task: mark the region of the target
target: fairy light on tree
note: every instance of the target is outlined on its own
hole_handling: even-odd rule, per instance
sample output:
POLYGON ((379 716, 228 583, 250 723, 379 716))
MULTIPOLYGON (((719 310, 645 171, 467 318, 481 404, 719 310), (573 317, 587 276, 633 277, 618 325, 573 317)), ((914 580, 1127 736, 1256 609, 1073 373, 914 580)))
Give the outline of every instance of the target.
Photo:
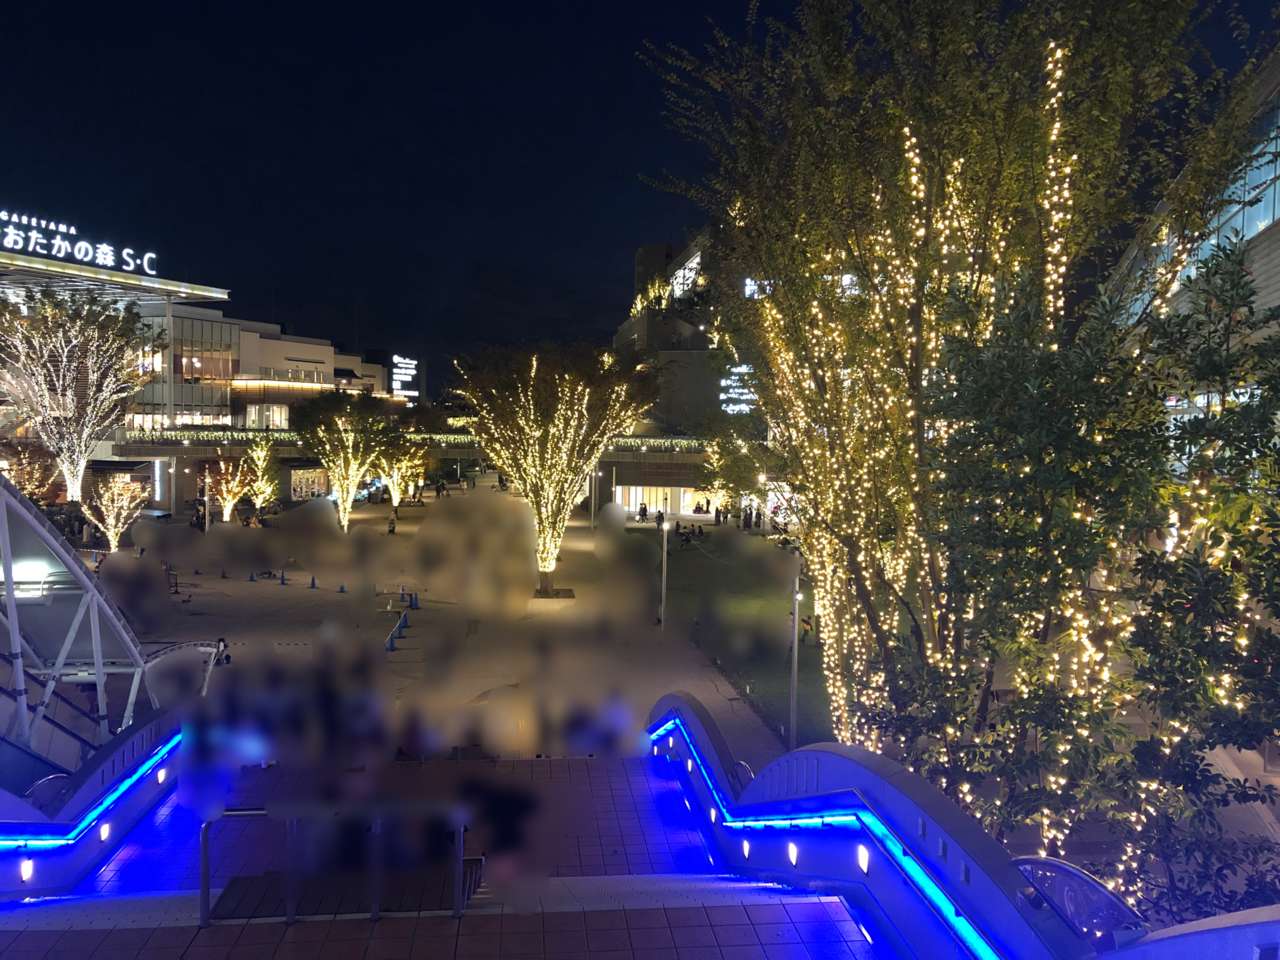
POLYGON ((81 501, 83 475, 95 447, 124 422, 128 402, 155 373, 152 358, 163 346, 163 333, 142 319, 133 305, 123 307, 93 296, 32 293, 19 302, 0 300, 0 351, 5 361, 0 371, 0 383, 25 424, 54 457, 66 483, 68 501, 81 501))
POLYGON ((37 502, 46 494, 57 472, 57 466, 49 454, 26 443, 9 442, 5 446, 9 464, 4 471, 6 476, 22 494, 37 502))
POLYGON ((84 504, 84 513, 89 522, 103 533, 108 542, 108 551, 113 552, 118 550, 120 541, 125 532, 138 516, 148 501, 148 495, 142 484, 125 475, 117 474, 96 485, 90 501, 84 504))
POLYGON ((391 444, 379 457, 378 465, 390 495, 393 508, 398 508, 403 498, 409 493, 420 478, 433 469, 434 463, 426 454, 422 446, 402 434, 394 438, 391 444))
POLYGON ((355 394, 339 391, 329 391, 292 406, 290 412, 291 423, 309 451, 320 460, 327 471, 337 510, 338 520, 344 532, 348 530, 352 506, 360 486, 385 450, 395 441, 395 432, 386 403, 368 391, 355 394))
POLYGON ((254 504, 256 510, 261 510, 276 499, 278 495, 280 466, 272 440, 265 436, 255 438, 242 462, 250 479, 249 487, 244 493, 254 504))
POLYGON ((995 7, 961 17, 945 2, 860 2, 857 31, 841 4, 803 3, 798 28, 771 24, 768 44, 742 45, 723 34, 706 61, 677 49, 654 53, 676 129, 709 146, 716 173, 702 183, 673 185, 709 210, 719 231, 712 281, 722 340, 750 359, 770 441, 755 446, 791 491, 822 628, 825 679, 837 738, 893 754, 938 785, 997 836, 1027 824, 1054 853, 1082 819, 1111 810, 1134 826, 1171 801, 1164 777, 1144 777, 1146 799, 1130 791, 1132 737, 1120 717, 1147 695, 1129 671, 1136 605, 1134 556, 1149 524, 1166 455, 1163 402, 1148 373, 1151 322, 1165 313, 1179 266, 1138 267, 1123 294, 1097 295, 1098 278, 1127 270, 1115 238, 1135 235, 1133 197, 1156 195, 1169 201, 1153 221, 1183 254, 1248 138, 1247 87, 1233 86, 1207 137, 1201 112, 1210 87, 1182 72, 1188 24, 1184 11, 1099 9, 1086 26, 1036 9, 995 7), (1123 90, 1096 79, 1124 74, 1139 60, 1152 70, 1123 90), (741 276, 756 277, 755 297, 742 296, 741 276))
POLYGON ((231 523, 236 505, 249 494, 254 482, 254 474, 251 466, 246 458, 226 458, 218 461, 216 465, 208 468, 204 477, 207 505, 217 502, 221 506, 223 523, 231 523))
POLYGON ((496 467, 515 482, 533 510, 537 533, 536 559, 542 592, 553 592, 553 574, 567 522, 588 477, 613 435, 627 431, 655 399, 656 375, 645 367, 622 362, 587 345, 545 346, 532 354, 515 350, 493 349, 455 361, 460 375, 457 390, 476 413, 471 432, 496 467))

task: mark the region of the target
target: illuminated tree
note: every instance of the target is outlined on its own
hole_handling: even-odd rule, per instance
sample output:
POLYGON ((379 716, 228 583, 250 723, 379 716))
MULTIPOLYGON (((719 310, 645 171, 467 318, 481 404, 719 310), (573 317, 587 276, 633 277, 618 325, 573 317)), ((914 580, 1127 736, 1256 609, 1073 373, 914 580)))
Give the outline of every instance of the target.
POLYGON ((273 443, 268 437, 260 436, 254 440, 244 460, 251 482, 244 494, 254 503, 255 509, 260 510, 275 500, 278 494, 279 480, 279 462, 276 456, 273 443))
POLYGON ((211 506, 214 501, 218 502, 222 509, 223 521, 229 523, 232 519, 235 508, 239 501, 249 495, 253 485, 254 474, 251 466, 246 458, 218 460, 216 467, 208 469, 204 478, 207 495, 207 506, 211 506))
POLYGON ((2 447, 7 456, 9 464, 5 471, 5 475, 26 497, 37 502, 48 490, 57 472, 57 466, 50 455, 25 443, 9 442, 2 447))
POLYGON ((131 523, 137 518, 149 499, 149 495, 141 483, 131 480, 128 476, 116 474, 110 479, 97 484, 90 502, 84 504, 84 512, 87 519, 104 534, 108 541, 108 550, 113 552, 118 549, 120 540, 131 523))
POLYGON ((393 508, 398 508, 402 498, 410 491, 418 479, 434 468, 434 462, 426 456, 424 448, 411 441, 402 434, 395 437, 392 443, 379 457, 379 466, 391 497, 393 508))
POLYGON ((80 501, 83 474, 96 445, 124 422, 128 400, 154 375, 164 333, 145 323, 133 305, 123 307, 91 296, 42 292, 29 294, 20 302, 0 301, 0 351, 4 360, 0 381, 14 407, 36 437, 52 453, 66 481, 68 501, 80 501))
POLYGON ((352 506, 360 485, 377 463, 382 454, 397 438, 385 402, 366 391, 358 394, 332 390, 292 406, 290 412, 291 424, 311 453, 320 459, 327 471, 336 502, 339 521, 345 533, 348 528, 352 506))
POLYGON ((793 495, 822 627, 826 680, 838 738, 892 754, 939 786, 998 836, 1029 825, 1053 853, 1081 821, 1110 819, 1130 836, 1133 874, 1168 853, 1175 887, 1194 858, 1171 827, 1159 849, 1150 806, 1173 825, 1187 812, 1207 821, 1216 802, 1259 795, 1231 780, 1211 784, 1188 776, 1203 755, 1157 775, 1150 761, 1191 740, 1197 720, 1166 714, 1153 749, 1135 744, 1131 727, 1151 722, 1149 695, 1186 688, 1208 694, 1222 670, 1190 660, 1177 642, 1163 652, 1176 667, 1151 686, 1135 682, 1131 665, 1148 657, 1134 614, 1165 603, 1161 577, 1144 574, 1143 545, 1157 540, 1169 486, 1164 376, 1181 361, 1163 354, 1177 338, 1156 335, 1179 272, 1250 141, 1248 80, 1202 84, 1185 70, 1189 8, 1181 5, 1014 5, 868 1, 858 5, 857 40, 847 5, 819 0, 801 5, 798 30, 771 24, 767 46, 743 46, 723 36, 706 63, 678 50, 661 56, 675 126, 710 146, 717 172, 700 185, 677 185, 713 214, 718 244, 709 262, 720 336, 750 359, 770 439, 758 449, 793 495), (1221 98, 1211 121, 1205 108, 1208 88, 1221 98))
POLYGON ((950 609, 944 578, 947 563, 934 534, 939 508, 928 463, 946 428, 924 417, 927 390, 937 377, 948 312, 957 300, 976 316, 975 336, 985 336, 1018 276, 1027 275, 1052 325, 1059 324, 1118 259, 1112 236, 1134 231, 1134 196, 1164 193, 1179 214, 1229 171, 1243 142, 1244 93, 1229 99, 1225 127, 1199 140, 1204 92, 1182 68, 1188 10, 1176 5, 1099 5, 1095 15, 993 3, 869 0, 858 5, 856 38, 849 5, 831 0, 801 3, 797 29, 771 23, 767 45, 738 44, 723 34, 705 62, 679 49, 654 56, 668 83, 670 115, 677 129, 708 146, 717 171, 701 184, 672 184, 705 206, 719 227, 710 267, 720 337, 753 360, 752 384, 770 426, 770 449, 794 494, 823 630, 825 663, 837 737, 878 749, 899 708, 900 636, 922 635, 910 651, 949 657, 969 648, 965 611, 950 609), (743 274, 754 279, 755 296, 744 296, 743 274), (1193 159, 1189 176, 1174 178, 1193 159))
POLYGON ((532 354, 515 350, 493 349, 456 361, 460 376, 457 391, 475 411, 471 431, 498 470, 512 479, 531 505, 537 530, 536 556, 542 592, 551 593, 552 575, 569 516, 589 476, 612 436, 627 430, 654 401, 657 377, 648 369, 621 362, 586 345, 566 347, 547 346, 532 354))

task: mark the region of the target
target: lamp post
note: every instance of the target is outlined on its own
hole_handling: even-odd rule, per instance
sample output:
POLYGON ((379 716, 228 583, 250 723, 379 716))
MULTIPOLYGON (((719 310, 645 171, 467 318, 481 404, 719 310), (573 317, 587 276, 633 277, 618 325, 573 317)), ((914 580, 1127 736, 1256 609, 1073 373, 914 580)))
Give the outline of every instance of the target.
POLYGON ((667 545, 670 523, 666 516, 668 496, 664 493, 663 500, 663 523, 662 546, 662 578, 660 612, 659 617, 661 631, 665 633, 667 589, 667 545))
POLYGON ((800 578, 800 558, 798 553, 794 553, 796 562, 793 583, 793 592, 792 619, 793 625, 791 671, 790 704, 789 748, 793 751, 797 748, 797 698, 798 676, 798 646, 799 630, 798 605, 802 596, 799 590, 800 578))

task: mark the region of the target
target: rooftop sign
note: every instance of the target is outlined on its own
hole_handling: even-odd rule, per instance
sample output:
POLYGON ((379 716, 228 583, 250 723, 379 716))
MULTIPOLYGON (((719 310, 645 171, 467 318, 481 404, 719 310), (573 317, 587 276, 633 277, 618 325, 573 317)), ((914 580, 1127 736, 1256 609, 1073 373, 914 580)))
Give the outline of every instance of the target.
POLYGON ((393 366, 391 371, 392 391, 393 396, 406 398, 408 407, 416 406, 416 400, 410 398, 419 398, 420 391, 414 388, 417 382, 418 373, 417 368, 419 361, 394 354, 392 358, 393 366))
POLYGON ((76 227, 65 223, 0 209, 0 245, 6 250, 36 257, 56 259, 152 276, 156 276, 156 255, 153 251, 140 253, 131 247, 118 248, 106 243, 96 243, 80 237, 76 227))

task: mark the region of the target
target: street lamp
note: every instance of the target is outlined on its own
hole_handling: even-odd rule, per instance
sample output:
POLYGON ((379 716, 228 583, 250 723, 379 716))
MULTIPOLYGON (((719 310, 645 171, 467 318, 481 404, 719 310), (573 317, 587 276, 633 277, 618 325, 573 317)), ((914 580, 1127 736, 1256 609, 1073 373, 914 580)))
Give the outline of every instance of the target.
POLYGON ((659 618, 661 631, 665 633, 667 586, 667 576, 668 558, 667 545, 670 523, 666 518, 668 502, 668 496, 664 493, 663 500, 663 525, 662 548, 662 578, 660 612, 659 618))
POLYGON ((797 718, 798 656, 798 646, 799 628, 798 605, 802 595, 799 589, 801 563, 799 553, 793 550, 795 561, 795 570, 793 582, 793 596, 792 619, 793 625, 791 671, 789 749, 793 751, 797 748, 797 736, 796 732, 797 718))

